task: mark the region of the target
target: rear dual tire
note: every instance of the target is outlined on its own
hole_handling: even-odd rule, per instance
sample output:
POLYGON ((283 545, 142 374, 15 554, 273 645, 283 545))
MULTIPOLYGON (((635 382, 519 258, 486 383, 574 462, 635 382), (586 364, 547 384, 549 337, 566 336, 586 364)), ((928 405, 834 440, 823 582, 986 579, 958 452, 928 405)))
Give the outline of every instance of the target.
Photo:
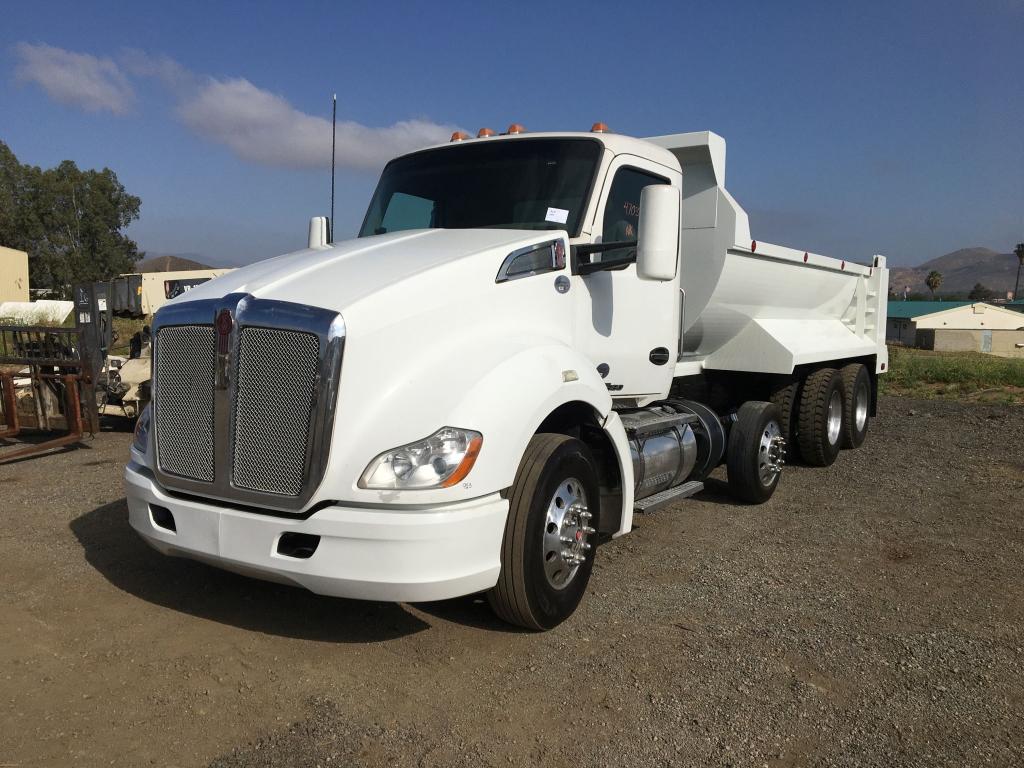
POLYGON ((837 369, 823 368, 809 374, 803 384, 798 412, 797 439, 802 459, 811 466, 829 466, 836 460, 842 444, 845 401, 843 380, 837 369))
POLYGON ((842 448, 858 448, 864 443, 868 430, 872 388, 871 378, 865 365, 855 363, 843 367, 840 372, 844 393, 844 408, 842 434, 842 448))

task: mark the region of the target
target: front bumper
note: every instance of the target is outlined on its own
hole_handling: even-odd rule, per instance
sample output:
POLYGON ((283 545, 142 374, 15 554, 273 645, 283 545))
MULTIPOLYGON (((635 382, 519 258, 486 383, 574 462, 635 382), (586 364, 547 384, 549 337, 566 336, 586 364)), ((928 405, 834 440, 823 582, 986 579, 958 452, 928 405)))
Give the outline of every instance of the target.
POLYGON ((170 496, 157 487, 148 471, 131 462, 123 472, 131 526, 150 544, 164 554, 188 557, 249 576, 302 586, 317 594, 360 599, 411 602, 445 599, 489 589, 496 583, 500 568, 500 550, 509 503, 497 494, 454 504, 407 508, 329 506, 302 520, 268 516, 170 496), (278 553, 278 542, 284 533, 303 533, 321 537, 313 556, 303 559, 278 553), (170 510, 177 530, 172 531, 155 523, 151 504, 170 510))

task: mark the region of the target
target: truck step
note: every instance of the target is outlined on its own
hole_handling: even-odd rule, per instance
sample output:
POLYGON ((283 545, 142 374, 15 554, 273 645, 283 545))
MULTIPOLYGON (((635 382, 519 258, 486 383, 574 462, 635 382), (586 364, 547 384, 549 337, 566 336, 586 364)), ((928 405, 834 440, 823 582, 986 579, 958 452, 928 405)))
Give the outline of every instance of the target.
POLYGON ((623 413, 620 417, 627 435, 631 439, 639 439, 656 433, 665 431, 673 427, 693 422, 698 419, 692 414, 674 413, 641 412, 623 413))
POLYGON ((672 501, 692 496, 703 490, 704 484, 700 481, 689 481, 640 500, 634 503, 634 513, 650 513, 672 501))

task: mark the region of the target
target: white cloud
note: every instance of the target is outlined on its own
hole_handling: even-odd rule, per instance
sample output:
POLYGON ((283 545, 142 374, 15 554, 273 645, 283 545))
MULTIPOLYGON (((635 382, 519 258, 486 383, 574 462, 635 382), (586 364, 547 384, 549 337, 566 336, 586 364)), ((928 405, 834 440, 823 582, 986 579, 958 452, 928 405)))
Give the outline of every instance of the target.
POLYGON ((129 80, 113 60, 75 52, 44 44, 32 44, 21 42, 13 48, 18 61, 15 75, 19 81, 36 83, 44 89, 51 98, 63 104, 79 107, 90 112, 106 110, 119 115, 127 113, 134 100, 134 91, 129 80))
MULTIPOLYGON (((296 168, 321 168, 328 165, 330 158, 331 124, 328 119, 308 114, 296 109, 285 99, 240 78, 221 80, 211 78, 179 106, 177 112, 183 123, 200 136, 226 146, 243 159, 268 165, 296 168)), ((392 157, 417 148, 444 141, 454 128, 424 120, 406 120, 387 127, 373 128, 351 121, 339 121, 337 127, 337 162, 340 167, 377 169, 392 157)))
POLYGON ((165 55, 152 55, 138 49, 125 48, 118 57, 122 67, 128 74, 137 77, 148 77, 155 78, 164 85, 180 96, 184 96, 188 89, 197 87, 199 78, 176 61, 165 55))
MULTIPOLYGON (((136 97, 130 78, 145 78, 158 83, 168 90, 176 117, 196 135, 224 146, 244 160, 271 166, 302 169, 323 168, 330 164, 331 121, 298 110, 284 97, 260 88, 244 78, 214 78, 192 72, 170 57, 127 48, 114 60, 69 51, 44 44, 34 45, 22 42, 15 46, 18 80, 39 84, 54 100, 90 111, 108 110, 118 115, 128 112, 136 97)), ((353 121, 339 120, 336 133, 337 163, 340 168, 377 169, 394 156, 446 140, 456 127, 423 119, 409 119, 384 127, 371 127, 353 121)))

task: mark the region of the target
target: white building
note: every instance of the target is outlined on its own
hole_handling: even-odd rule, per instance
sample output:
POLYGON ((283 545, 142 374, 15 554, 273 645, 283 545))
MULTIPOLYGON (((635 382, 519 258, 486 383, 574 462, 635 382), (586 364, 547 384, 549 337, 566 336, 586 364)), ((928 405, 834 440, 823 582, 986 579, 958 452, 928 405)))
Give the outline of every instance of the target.
POLYGON ((1024 314, 983 302, 977 302, 895 301, 888 304, 887 341, 939 351, 974 351, 990 353, 1002 356, 1024 357, 1024 314))

